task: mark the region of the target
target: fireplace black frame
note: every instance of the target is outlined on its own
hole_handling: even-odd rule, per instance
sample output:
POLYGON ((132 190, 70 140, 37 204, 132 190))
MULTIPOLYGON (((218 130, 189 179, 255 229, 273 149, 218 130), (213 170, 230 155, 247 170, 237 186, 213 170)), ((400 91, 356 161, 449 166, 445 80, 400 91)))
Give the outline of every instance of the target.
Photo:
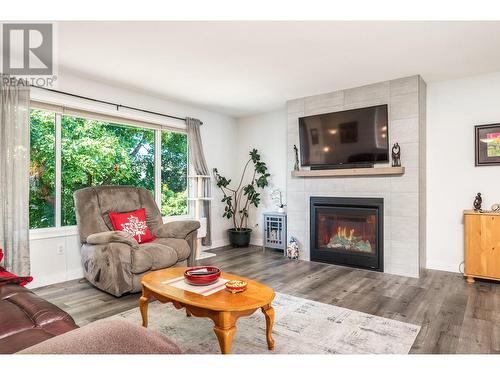
POLYGON ((310 260, 314 261, 339 265, 366 269, 383 272, 384 268, 383 233, 383 229, 384 225, 383 218, 384 207, 383 198, 367 198, 335 197, 310 197, 310 260), (375 209, 377 218, 377 252, 375 255, 369 254, 348 253, 331 249, 325 250, 318 247, 315 239, 316 227, 316 210, 319 208, 328 208, 330 207, 375 209))

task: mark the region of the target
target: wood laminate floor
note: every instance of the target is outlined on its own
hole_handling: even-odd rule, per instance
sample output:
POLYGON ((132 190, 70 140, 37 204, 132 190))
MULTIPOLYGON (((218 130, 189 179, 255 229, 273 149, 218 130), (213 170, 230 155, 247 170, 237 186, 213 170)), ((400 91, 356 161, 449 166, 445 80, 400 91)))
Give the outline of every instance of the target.
MULTIPOLYGON (((430 270, 419 279, 405 277, 313 262, 287 260, 280 251, 267 250, 264 254, 260 247, 234 249, 230 248, 215 250, 217 256, 198 262, 202 265, 214 264, 227 272, 253 278, 270 286, 279 292, 419 325, 421 329, 410 353, 500 353, 500 282, 479 281, 469 286, 460 274, 430 270)), ((139 293, 116 298, 95 288, 85 280, 74 280, 35 289, 36 293, 71 314, 77 323, 81 325, 125 311, 137 306, 139 293)))

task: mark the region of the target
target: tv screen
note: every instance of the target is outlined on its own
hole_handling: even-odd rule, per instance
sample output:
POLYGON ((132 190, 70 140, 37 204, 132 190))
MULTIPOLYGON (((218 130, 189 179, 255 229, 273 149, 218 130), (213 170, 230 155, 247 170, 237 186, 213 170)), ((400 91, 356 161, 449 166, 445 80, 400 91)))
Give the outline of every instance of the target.
POLYGON ((377 106, 310 116, 299 118, 299 131, 301 162, 302 166, 332 167, 345 165, 368 164, 388 162, 388 115, 387 104, 377 106))

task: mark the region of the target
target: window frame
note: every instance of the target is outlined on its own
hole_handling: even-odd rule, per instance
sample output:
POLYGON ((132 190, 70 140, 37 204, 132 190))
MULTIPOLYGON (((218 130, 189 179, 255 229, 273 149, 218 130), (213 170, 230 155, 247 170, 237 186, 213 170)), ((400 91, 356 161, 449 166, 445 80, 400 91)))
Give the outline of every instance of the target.
MULTIPOLYGON (((155 147, 154 152, 154 196, 155 202, 161 211, 161 138, 162 132, 166 131, 187 134, 187 130, 182 128, 162 125, 120 116, 111 116, 97 112, 87 111, 80 111, 76 109, 67 110, 65 107, 37 101, 32 101, 30 105, 30 109, 37 109, 53 113, 55 117, 55 181, 54 226, 45 228, 29 228, 30 240, 71 236, 78 234, 77 225, 62 225, 62 155, 62 116, 66 115, 71 116, 77 115, 83 118, 92 119, 124 126, 146 129, 154 131, 154 143, 155 147), (85 117, 86 113, 90 117, 85 117)), ((192 206, 187 198, 187 205, 188 213, 184 215, 162 216, 163 222, 175 220, 189 219, 193 217, 192 206)), ((187 158, 187 166, 186 175, 189 176, 190 169, 189 152, 187 158)), ((189 181, 186 183, 187 197, 190 197, 190 186, 189 181)))

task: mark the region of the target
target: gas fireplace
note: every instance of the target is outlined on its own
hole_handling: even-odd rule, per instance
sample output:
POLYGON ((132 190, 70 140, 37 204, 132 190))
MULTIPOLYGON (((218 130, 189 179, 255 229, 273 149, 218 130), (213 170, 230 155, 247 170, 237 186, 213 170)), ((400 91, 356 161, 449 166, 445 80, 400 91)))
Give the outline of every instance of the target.
POLYGON ((311 260, 354 267, 363 268, 379 271, 383 271, 383 198, 350 198, 328 197, 310 197, 310 225, 311 233, 310 242, 311 260))

